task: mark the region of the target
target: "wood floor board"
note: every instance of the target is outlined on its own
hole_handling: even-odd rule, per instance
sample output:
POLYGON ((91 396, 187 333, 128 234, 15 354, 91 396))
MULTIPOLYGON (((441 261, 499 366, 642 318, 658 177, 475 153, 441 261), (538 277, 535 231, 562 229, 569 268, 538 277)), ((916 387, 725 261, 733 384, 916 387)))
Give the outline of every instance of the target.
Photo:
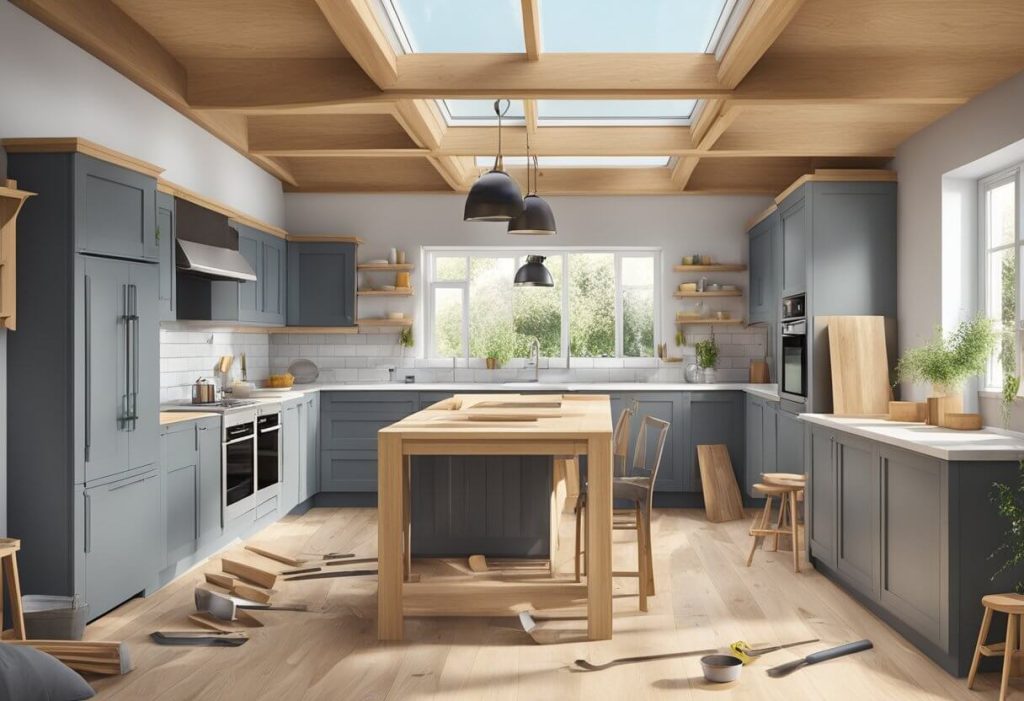
MULTIPOLYGON (((265 627, 250 630, 251 640, 241 648, 160 647, 147 640, 151 630, 191 628, 186 615, 193 610, 192 591, 206 570, 220 570, 220 553, 147 599, 135 599, 88 626, 86 639, 123 639, 128 643, 136 670, 121 678, 90 678, 101 699, 175 701, 193 699, 220 701, 267 700, 335 701, 340 699, 494 701, 657 699, 745 701, 794 701, 828 699, 995 700, 999 681, 993 674, 980 674, 976 692, 967 691, 964 681, 950 677, 881 621, 804 563, 800 575, 792 573, 791 552, 757 553, 751 568, 745 567, 749 520, 710 525, 699 510, 657 510, 652 525, 657 592, 646 615, 637 611, 636 578, 614 579, 614 639, 586 643, 586 621, 574 617, 538 620, 538 634, 567 643, 536 645, 513 618, 407 618, 405 642, 384 644, 376 640, 376 581, 372 578, 280 582, 278 599, 307 603, 313 612, 254 612, 265 627), (820 637, 823 643, 774 653, 745 668, 739 683, 713 687, 702 679, 698 656, 619 666, 596 674, 573 671, 572 661, 582 657, 598 663, 619 657, 726 646, 739 638, 755 645, 820 637), (765 669, 824 647, 865 637, 874 640, 875 650, 802 670, 783 679, 768 679, 765 669)), ((288 516, 259 534, 259 543, 282 553, 355 552, 359 557, 376 555, 375 509, 315 508, 300 516, 288 516)), ((636 569, 636 553, 633 532, 615 531, 614 569, 636 569)), ((561 546, 554 561, 560 575, 572 572, 573 523, 567 514, 561 521, 561 546)), ((413 564, 425 581, 445 570, 471 578, 467 568, 424 561, 413 564)), ((1021 694, 1024 680, 1011 679, 1012 693, 1021 694)), ((224 553, 241 553, 241 543, 233 543, 224 553)))

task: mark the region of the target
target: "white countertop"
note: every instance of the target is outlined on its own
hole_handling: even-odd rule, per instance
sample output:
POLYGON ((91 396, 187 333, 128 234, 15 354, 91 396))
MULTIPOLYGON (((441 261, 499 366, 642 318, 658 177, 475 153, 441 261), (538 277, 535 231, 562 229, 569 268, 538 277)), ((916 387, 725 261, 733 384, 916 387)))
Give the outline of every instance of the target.
POLYGON ((947 461, 1014 461, 1024 458, 1024 435, 986 427, 978 431, 960 431, 917 423, 894 422, 879 418, 838 417, 824 414, 800 414, 800 420, 848 433, 947 461))

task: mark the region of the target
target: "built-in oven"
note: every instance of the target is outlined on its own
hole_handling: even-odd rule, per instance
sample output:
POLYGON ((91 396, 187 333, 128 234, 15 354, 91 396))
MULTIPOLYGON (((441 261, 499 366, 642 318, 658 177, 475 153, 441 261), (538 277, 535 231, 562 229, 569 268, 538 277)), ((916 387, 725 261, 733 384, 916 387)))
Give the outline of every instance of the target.
POLYGON ((243 514, 254 507, 254 499, 257 488, 255 469, 257 450, 256 417, 254 412, 247 411, 234 414, 225 414, 223 423, 224 427, 222 451, 223 479, 223 514, 225 522, 243 514))
POLYGON ((280 413, 263 414, 257 418, 257 463, 256 467, 258 500, 262 501, 264 497, 268 497, 277 494, 281 474, 280 413))
POLYGON ((798 319, 781 323, 781 354, 780 395, 789 400, 804 403, 807 396, 807 382, 808 352, 806 319, 798 319))

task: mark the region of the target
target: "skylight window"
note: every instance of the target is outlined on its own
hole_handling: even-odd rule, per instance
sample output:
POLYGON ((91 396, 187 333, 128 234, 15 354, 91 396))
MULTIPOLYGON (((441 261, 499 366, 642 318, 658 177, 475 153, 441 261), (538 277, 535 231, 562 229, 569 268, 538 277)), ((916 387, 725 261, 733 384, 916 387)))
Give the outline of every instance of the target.
POLYGON ((627 124, 641 126, 671 124, 688 124, 696 104, 696 100, 538 100, 538 116, 539 124, 556 126, 619 125, 627 124))
POLYGON ((733 5, 733 0, 594 0, 541 0, 540 5, 540 21, 543 52, 621 52, 625 53, 676 52, 712 53, 733 5))
POLYGON ((520 0, 380 0, 402 49, 408 53, 466 52, 493 53, 524 53, 525 47, 520 0))
MULTIPOLYGON (((448 125, 467 126, 485 126, 497 124, 497 118, 494 111, 494 100, 488 99, 449 99, 447 100, 437 100, 448 125)), ((523 100, 511 100, 509 110, 503 118, 503 123, 516 124, 522 125, 525 121, 523 100)))
MULTIPOLYGON (((538 163, 540 168, 636 168, 667 167, 671 158, 667 156, 538 156, 538 163)), ((526 166, 526 156, 504 156, 503 160, 505 167, 526 166)), ((483 168, 489 168, 494 165, 494 156, 476 156, 476 166, 483 168)))

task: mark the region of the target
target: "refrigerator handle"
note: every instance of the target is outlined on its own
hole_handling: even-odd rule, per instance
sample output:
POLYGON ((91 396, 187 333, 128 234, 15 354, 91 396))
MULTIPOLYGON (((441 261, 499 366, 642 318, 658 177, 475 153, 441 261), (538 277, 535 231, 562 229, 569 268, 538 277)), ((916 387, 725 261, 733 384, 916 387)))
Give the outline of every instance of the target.
POLYGON ((138 412, 139 372, 139 337, 140 339, 138 308, 138 288, 133 283, 130 287, 132 332, 132 394, 131 409, 132 431, 137 430, 138 412))
POLYGON ((91 550, 91 499, 89 494, 85 491, 84 495, 84 551, 87 555, 91 550))
POLYGON ((84 275, 84 395, 85 399, 84 406, 84 459, 87 463, 90 459, 91 441, 91 394, 92 390, 91 355, 91 282, 89 275, 84 275))
POLYGON ((128 296, 128 285, 122 285, 122 296, 123 314, 121 318, 124 324, 124 391, 121 398, 121 404, 122 410, 120 420, 120 426, 121 430, 127 430, 130 413, 130 386, 131 382, 130 367, 131 355, 130 310, 128 296))

